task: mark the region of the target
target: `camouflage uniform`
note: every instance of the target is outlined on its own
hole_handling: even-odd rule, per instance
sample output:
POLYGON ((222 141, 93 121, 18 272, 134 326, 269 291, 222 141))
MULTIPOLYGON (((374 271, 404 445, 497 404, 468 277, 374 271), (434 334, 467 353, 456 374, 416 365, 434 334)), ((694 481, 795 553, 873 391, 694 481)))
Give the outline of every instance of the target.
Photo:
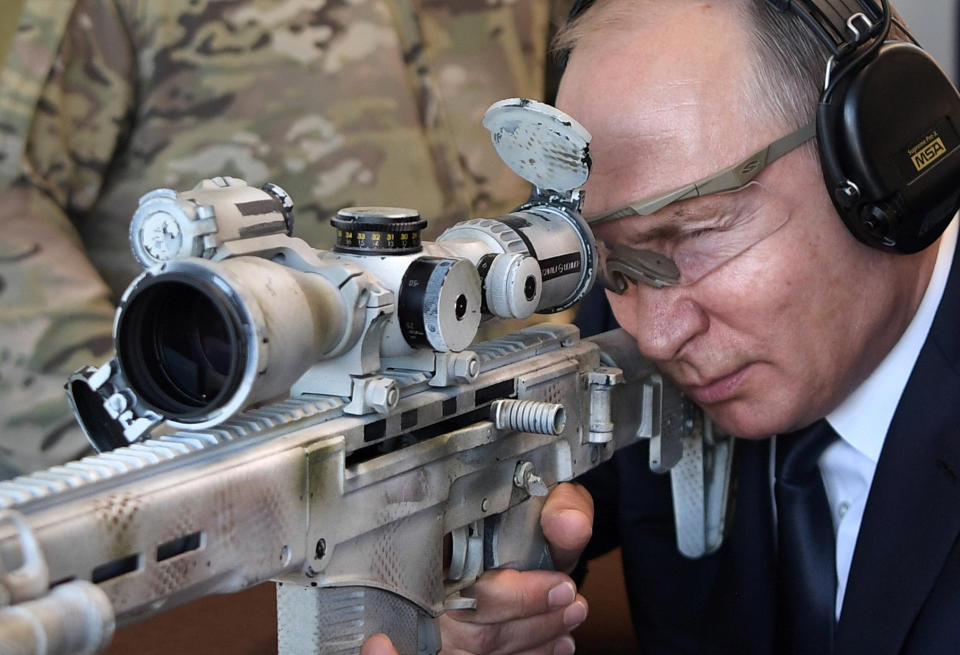
POLYGON ((543 97, 549 31, 567 2, 547 0, 29 0, 0 80, 0 444, 0 456, 12 470, 31 470, 78 456, 85 448, 61 391, 67 375, 80 365, 110 358, 113 302, 139 270, 130 253, 126 230, 140 194, 159 185, 185 190, 206 176, 233 175, 258 185, 272 180, 286 189, 296 201, 296 234, 320 248, 332 245, 328 218, 340 207, 362 203, 417 207, 429 222, 428 239, 457 219, 502 213, 526 197, 530 187, 500 163, 479 120, 489 103, 508 96, 543 97))

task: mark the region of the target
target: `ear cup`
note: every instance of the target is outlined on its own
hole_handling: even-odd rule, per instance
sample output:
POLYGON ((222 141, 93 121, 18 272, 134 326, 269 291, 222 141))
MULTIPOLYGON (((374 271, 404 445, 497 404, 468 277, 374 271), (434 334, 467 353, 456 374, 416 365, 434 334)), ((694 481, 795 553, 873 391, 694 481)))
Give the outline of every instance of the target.
POLYGON ((960 206, 960 94, 946 75, 926 52, 911 43, 889 42, 882 45, 874 58, 857 70, 842 72, 836 83, 821 96, 817 119, 820 155, 826 186, 844 223, 860 241, 881 249, 901 253, 915 253, 936 241, 960 206))

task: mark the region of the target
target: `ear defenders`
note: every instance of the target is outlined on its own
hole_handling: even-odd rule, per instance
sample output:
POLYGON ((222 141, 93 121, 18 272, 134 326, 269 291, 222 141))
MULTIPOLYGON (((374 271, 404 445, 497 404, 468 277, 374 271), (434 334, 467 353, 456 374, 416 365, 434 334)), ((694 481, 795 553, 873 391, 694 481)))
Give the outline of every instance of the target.
MULTIPOLYGON (((818 147, 825 185, 837 211, 852 234, 862 242, 885 251, 909 254, 925 249, 938 238, 960 207, 960 93, 934 60, 916 44, 886 41, 893 17, 888 0, 882 0, 879 8, 873 0, 764 0, 774 11, 794 11, 832 54, 825 73, 825 82, 816 111, 818 147)), ((569 17, 571 21, 592 5, 594 0, 574 0, 569 17)))
POLYGON ((864 243, 883 250, 907 254, 919 251, 936 241, 960 206, 960 93, 928 53, 912 43, 886 41, 892 19, 888 0, 879 9, 872 0, 766 0, 774 9, 795 11, 832 53, 817 110, 817 134, 823 177, 837 211, 850 231, 864 243))

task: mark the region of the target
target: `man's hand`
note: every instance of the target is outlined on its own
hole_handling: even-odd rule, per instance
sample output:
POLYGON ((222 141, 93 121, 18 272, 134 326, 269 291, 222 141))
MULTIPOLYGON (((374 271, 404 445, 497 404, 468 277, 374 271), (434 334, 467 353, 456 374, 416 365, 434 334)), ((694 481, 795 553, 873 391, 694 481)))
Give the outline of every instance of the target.
MULTIPOLYGON (((558 486, 548 497, 541 515, 541 526, 549 544, 557 571, 530 571, 496 570, 487 572, 462 595, 477 598, 477 609, 473 611, 451 611, 440 617, 443 653, 449 655, 518 653, 568 655, 574 653, 574 643, 569 633, 583 622, 587 615, 587 603, 567 574, 572 570, 592 534, 593 502, 588 492, 578 485, 564 483, 558 486)), ((395 655, 395 651, 387 638, 379 634, 367 640, 360 655, 395 655)))

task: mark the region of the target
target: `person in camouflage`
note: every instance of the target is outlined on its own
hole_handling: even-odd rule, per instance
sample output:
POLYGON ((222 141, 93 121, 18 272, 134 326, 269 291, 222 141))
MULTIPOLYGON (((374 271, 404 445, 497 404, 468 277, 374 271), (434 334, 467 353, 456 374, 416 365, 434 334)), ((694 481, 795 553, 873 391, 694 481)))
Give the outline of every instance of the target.
POLYGON ((62 388, 67 376, 80 365, 110 358, 113 303, 140 270, 129 250, 128 224, 140 195, 160 185, 184 191, 208 176, 233 175, 258 186, 271 180, 284 188, 296 202, 296 234, 318 248, 333 245, 329 217, 342 207, 361 204, 415 207, 431 223, 425 236, 430 239, 458 219, 501 214, 526 198, 530 187, 501 163, 479 121, 493 101, 512 96, 544 98, 549 35, 568 3, 553 0, 139 0, 31 0, 25 4, 0 84, 0 478, 82 456, 87 446, 68 409, 62 388))

